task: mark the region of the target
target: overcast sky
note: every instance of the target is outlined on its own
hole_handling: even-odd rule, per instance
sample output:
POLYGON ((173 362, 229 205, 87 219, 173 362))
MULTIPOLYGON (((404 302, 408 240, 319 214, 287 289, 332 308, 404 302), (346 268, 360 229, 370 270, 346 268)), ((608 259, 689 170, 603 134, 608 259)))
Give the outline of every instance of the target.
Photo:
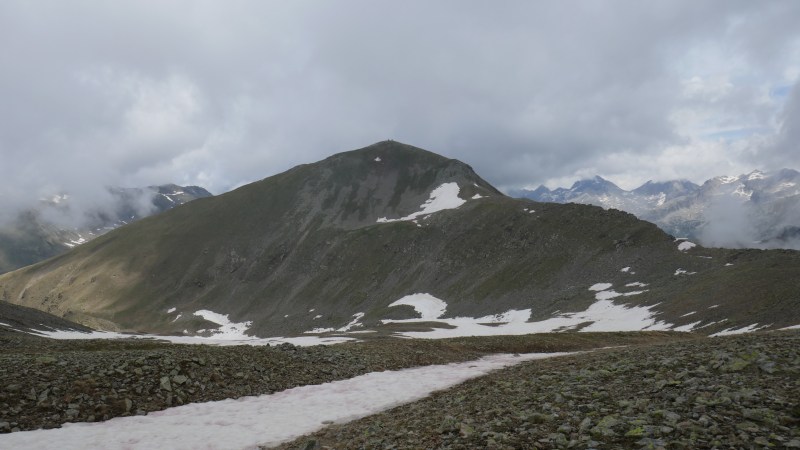
POLYGON ((170 182, 203 185, 215 194, 336 153, 391 138, 464 161, 501 190, 543 184, 553 187, 598 174, 630 189, 649 179, 687 178, 698 183, 712 176, 786 167, 799 169, 800 109, 800 1, 429 1, 73 1, 3 0, 0 7, 0 208, 6 211, 61 191, 88 200, 105 185, 140 186, 170 182))

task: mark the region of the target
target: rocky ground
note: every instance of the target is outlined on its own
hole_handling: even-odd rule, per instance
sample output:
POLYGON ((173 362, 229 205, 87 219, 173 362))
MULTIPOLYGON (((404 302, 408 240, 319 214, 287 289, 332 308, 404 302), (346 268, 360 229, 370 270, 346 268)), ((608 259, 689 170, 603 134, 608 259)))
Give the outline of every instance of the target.
POLYGON ((334 426, 280 447, 284 449, 406 449, 438 448, 457 449, 493 448, 497 449, 606 448, 688 449, 705 448, 729 449, 800 448, 800 332, 775 332, 673 342, 656 345, 602 350, 578 355, 524 363, 463 384, 425 399, 347 424, 334 426))
POLYGON ((450 339, 437 341, 378 338, 366 342, 312 347, 298 347, 287 344, 272 347, 181 345, 138 340, 59 341, 34 337, 21 333, 0 333, 0 432, 5 432, 56 427, 67 422, 88 422, 106 420, 113 417, 141 414, 191 402, 200 402, 275 392, 297 386, 349 378, 369 372, 476 359, 484 354, 503 352, 543 352, 579 350, 611 345, 634 345, 673 340, 698 339, 682 333, 585 333, 450 339))

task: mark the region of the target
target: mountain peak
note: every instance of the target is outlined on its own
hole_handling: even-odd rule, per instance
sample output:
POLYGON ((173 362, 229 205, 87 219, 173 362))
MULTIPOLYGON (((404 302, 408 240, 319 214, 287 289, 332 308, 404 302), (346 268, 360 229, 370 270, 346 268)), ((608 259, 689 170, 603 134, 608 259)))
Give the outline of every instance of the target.
POLYGON ((592 178, 580 180, 575 182, 570 189, 572 191, 580 191, 593 194, 615 192, 620 192, 623 190, 612 182, 597 175, 592 178))
POLYGON ((691 181, 684 179, 679 179, 660 182, 655 182, 649 179, 646 183, 631 191, 631 192, 637 195, 646 195, 648 196, 664 194, 666 199, 670 199, 674 197, 691 193, 697 190, 699 186, 691 181))
MULTIPOLYGON (((359 149, 338 153, 318 162, 299 166, 282 173, 243 187, 224 195, 233 200, 225 204, 248 210, 254 207, 254 198, 265 199, 275 207, 269 207, 270 216, 263 219, 272 222, 294 223, 296 227, 318 226, 352 229, 375 224, 380 217, 389 220, 405 217, 418 211, 436 189, 447 183, 456 183, 459 197, 464 200, 489 196, 503 196, 497 189, 477 175, 469 165, 420 148, 394 141, 382 141, 359 149)), ((267 205, 260 205, 258 209, 266 209, 267 205)))

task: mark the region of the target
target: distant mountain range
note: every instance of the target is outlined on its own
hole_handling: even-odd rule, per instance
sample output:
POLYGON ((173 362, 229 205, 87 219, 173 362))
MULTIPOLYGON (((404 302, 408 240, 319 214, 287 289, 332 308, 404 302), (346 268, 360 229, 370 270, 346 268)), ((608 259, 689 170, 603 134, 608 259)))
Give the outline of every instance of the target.
MULTIPOLYGON (((544 203, 506 197, 464 163, 395 141, 385 141, 357 150, 336 154, 316 163, 306 164, 215 197, 201 199, 113 230, 54 258, 0 276, 0 301, 33 308, 94 328, 176 335, 224 336, 378 332, 432 333, 517 334, 539 331, 680 330, 710 334, 735 330, 775 329, 800 324, 800 251, 710 249, 673 238, 653 224, 621 211, 577 204, 544 203)), ((649 194, 654 204, 671 202, 672 193, 651 184, 649 194)), ((609 187, 600 179, 575 186, 599 195, 609 187)))
POLYGON ((0 274, 35 263, 59 254, 95 238, 109 231, 153 214, 159 213, 198 198, 209 197, 211 193, 200 187, 168 184, 141 188, 124 188, 114 187, 108 188, 108 193, 111 198, 110 204, 102 207, 98 206, 87 211, 73 211, 70 196, 66 194, 43 200, 18 214, 13 222, 0 225, 0 274))
POLYGON ((673 236, 694 239, 706 246, 737 248, 781 248, 800 249, 800 172, 788 168, 773 172, 756 171, 738 176, 719 176, 698 185, 686 180, 659 182, 650 181, 631 191, 623 190, 611 182, 598 176, 577 182, 570 188, 549 189, 542 185, 534 190, 513 190, 510 195, 544 202, 589 204, 622 210, 654 223, 673 236))

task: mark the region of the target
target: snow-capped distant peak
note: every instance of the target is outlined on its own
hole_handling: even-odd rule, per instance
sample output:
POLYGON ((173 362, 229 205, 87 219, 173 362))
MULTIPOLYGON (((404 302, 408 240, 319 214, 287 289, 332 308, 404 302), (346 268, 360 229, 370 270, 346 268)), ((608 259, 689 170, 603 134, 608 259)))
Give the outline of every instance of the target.
POLYGON ((747 189, 745 185, 743 184, 739 184, 733 194, 743 198, 745 198, 749 200, 752 196, 753 194, 753 190, 747 189))
POLYGON ((739 180, 739 176, 730 176, 724 175, 726 176, 720 176, 716 178, 721 184, 729 184, 735 182, 739 180))
POLYGON ((765 177, 764 173, 758 170, 754 170, 754 171, 750 173, 747 177, 747 180, 750 181, 764 179, 765 177))

